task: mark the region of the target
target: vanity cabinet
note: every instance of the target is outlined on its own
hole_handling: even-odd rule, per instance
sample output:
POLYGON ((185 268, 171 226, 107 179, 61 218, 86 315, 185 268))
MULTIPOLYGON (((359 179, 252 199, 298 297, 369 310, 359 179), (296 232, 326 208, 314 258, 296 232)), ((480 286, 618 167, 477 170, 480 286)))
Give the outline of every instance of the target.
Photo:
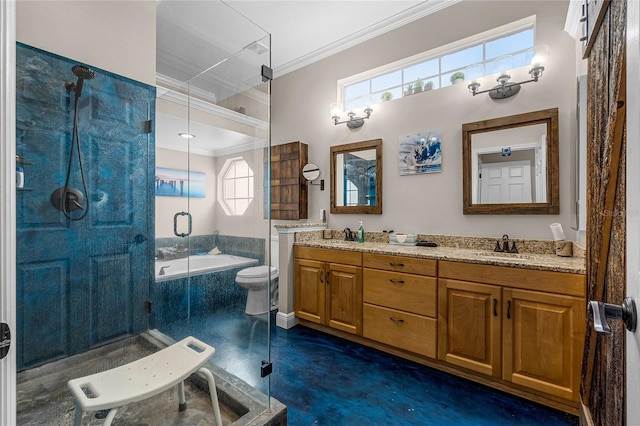
POLYGON ((557 398, 575 402, 579 401, 579 387, 585 327, 585 276, 555 272, 441 261, 439 265, 439 359, 451 364, 557 398))
POLYGON ((436 358, 437 310, 437 261, 396 256, 363 253, 363 337, 431 358, 436 358))
POLYGON ((295 315, 299 318, 349 333, 362 336, 362 254, 358 252, 305 247, 295 247, 294 255, 295 297, 294 303, 295 315))

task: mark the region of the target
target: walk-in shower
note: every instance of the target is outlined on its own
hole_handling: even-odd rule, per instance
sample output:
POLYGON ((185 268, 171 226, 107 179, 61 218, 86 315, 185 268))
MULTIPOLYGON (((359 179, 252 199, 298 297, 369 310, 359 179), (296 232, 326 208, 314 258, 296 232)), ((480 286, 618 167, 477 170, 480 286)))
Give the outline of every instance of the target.
POLYGON ((73 73, 77 78, 76 83, 70 82, 65 82, 65 88, 69 91, 74 93, 74 107, 70 149, 64 186, 57 189, 52 193, 50 200, 54 207, 62 211, 69 220, 75 221, 80 220, 86 217, 89 211, 90 203, 85 172, 82 159, 82 155, 78 125, 78 118, 79 100, 81 96, 84 82, 85 79, 93 79, 95 76, 95 72, 86 66, 80 65, 75 65, 71 68, 73 73), (77 155, 78 171, 80 176, 80 180, 83 188, 83 192, 76 188, 70 186, 74 156, 74 150, 77 155), (81 215, 71 215, 71 211, 82 210, 81 215))

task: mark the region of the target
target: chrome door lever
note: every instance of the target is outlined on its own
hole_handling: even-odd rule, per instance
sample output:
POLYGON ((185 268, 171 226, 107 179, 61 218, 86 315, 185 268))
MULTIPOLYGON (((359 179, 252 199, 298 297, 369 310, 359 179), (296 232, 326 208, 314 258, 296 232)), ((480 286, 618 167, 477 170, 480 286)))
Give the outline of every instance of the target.
POLYGON ((593 316, 594 329, 598 333, 608 335, 612 334, 611 328, 608 324, 607 319, 612 319, 623 320, 625 327, 632 332, 636 331, 637 315, 634 299, 627 297, 624 300, 622 305, 618 305, 594 301, 589 302, 593 316))

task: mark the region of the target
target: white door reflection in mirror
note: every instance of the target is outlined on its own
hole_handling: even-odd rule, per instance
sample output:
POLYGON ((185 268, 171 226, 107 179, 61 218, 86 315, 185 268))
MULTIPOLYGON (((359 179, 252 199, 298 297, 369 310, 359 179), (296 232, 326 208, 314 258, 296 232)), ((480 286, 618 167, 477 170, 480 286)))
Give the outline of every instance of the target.
POLYGON ((472 191, 472 204, 547 203, 546 137, 547 131, 546 124, 535 125, 473 134, 471 139, 472 153, 472 191))

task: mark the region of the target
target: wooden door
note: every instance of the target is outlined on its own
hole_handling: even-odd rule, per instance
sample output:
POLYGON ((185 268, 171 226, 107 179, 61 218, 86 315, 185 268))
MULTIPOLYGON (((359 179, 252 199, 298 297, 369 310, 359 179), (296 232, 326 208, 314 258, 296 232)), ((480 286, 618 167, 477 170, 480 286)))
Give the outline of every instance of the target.
POLYGON ((327 325, 334 328, 350 333, 362 336, 362 268, 356 266, 328 263, 327 266, 327 325))
POLYGON ((294 274, 295 278, 295 315, 299 318, 321 324, 325 323, 325 288, 326 284, 325 263, 319 261, 303 259, 296 259, 294 266, 295 270, 294 274))
POLYGON ((513 161, 504 163, 488 163, 482 165, 481 194, 480 200, 483 204, 500 203, 532 203, 531 180, 531 168, 530 161, 513 161))
POLYGON ((439 359, 458 366, 483 374, 496 377, 501 377, 501 288, 497 286, 445 279, 439 279, 439 308, 438 321, 439 325, 438 342, 439 359))
MULTIPOLYGON (((587 279, 587 300, 621 304, 625 295, 627 259, 626 247, 627 219, 637 217, 637 206, 627 206, 626 123, 627 92, 626 73, 626 50, 625 39, 632 35, 626 36, 627 5, 633 3, 624 1, 598 2, 588 2, 589 24, 594 23, 594 28, 589 29, 587 47, 584 57, 588 58, 587 113, 587 246, 586 257, 587 279)), ((598 425, 625 425, 625 368, 633 371, 637 366, 625 366, 625 330, 622 321, 609 321, 613 334, 609 336, 597 335, 590 320, 586 329, 581 388, 582 416, 589 422, 598 425)), ((629 146, 630 153, 636 150, 637 143, 634 139, 629 146)), ((638 116, 630 115, 629 121, 636 122, 638 116)), ((638 82, 630 80, 629 85, 635 87, 638 82)), ((637 401, 630 399, 628 403, 637 405, 637 401)))
POLYGON ((583 347, 585 313, 586 306, 584 299, 580 298, 540 292, 503 288, 503 379, 558 397, 578 402, 581 360, 583 347))

